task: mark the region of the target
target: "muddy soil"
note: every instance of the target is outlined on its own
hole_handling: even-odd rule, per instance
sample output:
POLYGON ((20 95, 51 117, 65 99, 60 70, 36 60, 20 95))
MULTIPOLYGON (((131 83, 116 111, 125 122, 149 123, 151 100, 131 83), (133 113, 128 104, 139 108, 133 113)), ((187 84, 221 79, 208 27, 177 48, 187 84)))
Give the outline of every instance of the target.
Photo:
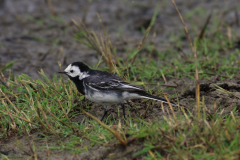
MULTIPOLYGON (((60 70, 56 62, 61 62, 64 66, 77 60, 82 61, 92 66, 96 64, 100 58, 96 56, 96 52, 76 42, 73 37, 77 30, 71 21, 71 19, 77 20, 77 15, 83 20, 85 16, 85 22, 89 27, 100 31, 101 27, 96 14, 98 12, 104 25, 108 30, 110 38, 119 56, 126 56, 126 49, 137 47, 143 36, 140 28, 148 26, 154 12, 155 6, 159 4, 159 13, 153 29, 156 33, 155 45, 158 51, 160 51, 164 54, 169 48, 174 48, 176 44, 173 44, 171 38, 184 33, 183 27, 176 11, 171 1, 156 1, 152 0, 130 1, 116 1, 108 0, 94 1, 89 5, 87 1, 82 1, 72 0, 68 1, 60 0, 52 0, 53 10, 57 17, 54 17, 45 1, 31 0, 1 0, 0 15, 0 67, 11 61, 15 62, 12 68, 14 74, 20 74, 25 73, 35 77, 39 77, 38 72, 42 68, 49 77, 60 70)), ((238 0, 224 1, 220 2, 216 0, 208 1, 184 1, 180 0, 176 2, 180 11, 186 18, 186 23, 192 36, 198 35, 208 15, 213 11, 218 15, 222 15, 221 19, 226 23, 231 25, 235 32, 236 36, 240 36, 239 27, 239 21, 236 12, 236 8, 238 5, 238 0), (200 13, 196 12, 192 17, 186 16, 194 9, 198 9, 200 13), (190 27, 193 23, 198 24, 197 28, 190 27), (202 12, 206 13, 206 17, 201 16, 202 12)), ((192 54, 187 39, 184 35, 181 40, 183 44, 181 49, 187 54, 192 54)), ((148 54, 146 51, 141 54, 148 54)))
MULTIPOLYGON (((99 13, 104 26, 108 28, 109 36, 114 46, 117 50, 118 56, 126 57, 126 50, 137 46, 141 40, 143 36, 140 28, 148 26, 155 9, 156 4, 159 4, 159 13, 153 28, 157 35, 153 43, 157 46, 157 50, 165 54, 168 49, 177 48, 170 37, 184 33, 183 27, 176 11, 172 3, 168 0, 156 1, 152 0, 130 1, 103 0, 93 1, 90 5, 88 1, 74 0, 52 0, 52 9, 49 8, 47 1, 29 0, 0 0, 0 68, 9 62, 14 60, 14 64, 11 69, 14 74, 20 74, 25 73, 35 78, 39 78, 38 71, 42 68, 48 77, 52 77, 59 69, 57 62, 61 62, 65 68, 65 66, 77 60, 82 61, 93 67, 98 62, 100 57, 97 56, 95 51, 90 49, 75 41, 73 37, 77 30, 70 19, 77 19, 77 16, 84 20, 88 27, 97 30, 101 28, 96 13, 99 13)), ((0 151, 7 155, 11 154, 11 159, 27 159, 29 155, 20 150, 15 143, 17 138, 26 150, 30 150, 29 145, 33 138, 40 159, 121 159, 124 157, 127 159, 141 159, 144 157, 133 157, 132 155, 143 148, 144 144, 138 141, 133 143, 126 149, 117 144, 111 143, 106 146, 100 146, 96 145, 87 152, 76 154, 70 153, 64 150, 50 150, 50 157, 48 157, 46 149, 40 149, 46 143, 42 140, 35 140, 42 134, 37 132, 29 136, 23 135, 0 140, 0 151)), ((186 15, 196 8, 206 13, 206 17, 201 16, 201 12, 196 12, 195 16, 186 18, 185 20, 192 37, 198 35, 207 17, 212 11, 221 17, 224 24, 230 25, 235 32, 235 37, 240 37, 240 23, 238 17, 240 13, 236 8, 239 4, 238 0, 222 1, 214 0, 210 1, 206 0, 194 0, 190 1, 178 0, 176 2, 182 15, 186 15), (195 28, 190 27, 193 23, 199 25, 195 28)), ((235 108, 240 109, 239 93, 240 85, 240 77, 237 76, 232 79, 221 81, 219 76, 214 76, 208 81, 201 81, 201 98, 205 97, 204 104, 209 115, 217 111, 213 108, 215 101, 223 110, 223 114, 228 114, 235 108), (231 92, 231 94, 217 90, 215 85, 219 86, 231 92)), ((182 80, 168 79, 169 84, 173 84, 177 86, 165 92, 170 94, 179 93, 173 100, 185 106, 190 110, 194 110, 195 98, 194 81, 186 79, 182 80)), ((132 118, 143 116, 146 120, 153 120, 161 117, 164 113, 159 103, 150 108, 145 117, 144 113, 146 106, 150 101, 144 102, 135 100, 134 107, 127 107, 132 118)), ((184 35, 181 40, 183 53, 192 54, 187 39, 184 35)), ((91 109, 99 119, 103 113, 101 106, 93 104, 91 109)), ((108 118, 123 119, 118 114, 117 106, 111 108, 111 116, 108 118)), ((59 145, 57 137, 51 137, 50 146, 59 145)), ((82 122, 83 116, 72 117, 72 121, 82 122)), ((60 140, 67 143, 68 138, 60 140)), ((146 50, 140 54, 148 54, 146 50)), ((240 117, 237 112, 235 117, 240 117)), ((91 142, 85 141, 86 145, 91 142)), ((178 112, 178 107, 174 109, 178 112)))

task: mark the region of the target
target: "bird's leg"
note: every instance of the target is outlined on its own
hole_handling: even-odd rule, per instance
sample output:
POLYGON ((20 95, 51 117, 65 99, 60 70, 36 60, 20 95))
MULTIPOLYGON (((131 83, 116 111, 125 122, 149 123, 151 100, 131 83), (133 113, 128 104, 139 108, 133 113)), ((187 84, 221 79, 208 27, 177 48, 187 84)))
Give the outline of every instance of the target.
POLYGON ((101 122, 107 114, 109 109, 108 108, 107 106, 104 106, 105 111, 103 117, 102 115, 101 122))
POLYGON ((121 104, 123 112, 124 118, 125 120, 125 106, 122 102, 121 104))

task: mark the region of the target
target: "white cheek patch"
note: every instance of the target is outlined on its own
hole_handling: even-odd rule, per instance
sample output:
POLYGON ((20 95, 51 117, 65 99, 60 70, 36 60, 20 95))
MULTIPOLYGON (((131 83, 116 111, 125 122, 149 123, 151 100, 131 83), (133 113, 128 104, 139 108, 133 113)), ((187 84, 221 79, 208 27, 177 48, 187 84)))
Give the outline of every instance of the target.
POLYGON ((64 70, 67 74, 68 75, 71 77, 75 77, 79 76, 79 80, 81 80, 91 75, 88 74, 88 72, 81 72, 79 68, 80 67, 74 66, 72 66, 71 64, 64 70))
POLYGON ((71 77, 76 77, 80 75, 81 74, 80 69, 76 66, 72 66, 71 64, 63 71, 67 72, 67 74, 71 77), (72 74, 71 72, 72 70, 72 74))

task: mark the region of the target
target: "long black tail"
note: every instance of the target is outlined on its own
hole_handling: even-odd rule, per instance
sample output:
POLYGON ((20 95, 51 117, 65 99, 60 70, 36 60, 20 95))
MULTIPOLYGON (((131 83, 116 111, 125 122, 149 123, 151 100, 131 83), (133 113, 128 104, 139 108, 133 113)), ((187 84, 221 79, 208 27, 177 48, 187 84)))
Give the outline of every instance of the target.
MULTIPOLYGON (((146 93, 143 95, 142 93, 141 97, 144 98, 151 99, 164 102, 164 103, 168 103, 166 99, 165 98, 154 96, 146 93)), ((175 106, 178 106, 175 102, 171 101, 170 102, 171 104, 175 106)))

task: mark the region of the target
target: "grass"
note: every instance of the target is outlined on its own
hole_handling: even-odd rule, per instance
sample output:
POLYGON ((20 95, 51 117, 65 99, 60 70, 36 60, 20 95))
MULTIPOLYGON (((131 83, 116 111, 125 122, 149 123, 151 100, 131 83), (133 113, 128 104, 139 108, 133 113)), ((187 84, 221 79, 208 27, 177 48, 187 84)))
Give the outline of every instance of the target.
MULTIPOLYGON (((113 134, 94 121, 86 119, 79 124, 71 121, 71 118, 82 113, 73 111, 77 104, 75 103, 85 104, 80 96, 70 81, 64 82, 56 76, 50 80, 41 72, 42 80, 34 80, 26 75, 17 76, 12 80, 8 82, 8 87, 2 86, 0 91, 4 93, 1 99, 1 108, 0 113, 1 121, 0 126, 2 138, 10 137, 14 135, 28 134, 39 131, 43 131, 44 138, 48 139, 48 135, 55 135, 61 138, 70 137, 68 142, 62 142, 62 144, 57 146, 49 146, 49 150, 57 149, 66 150, 75 153, 79 153, 90 150, 93 145, 103 145, 118 144, 117 138, 116 140, 113 134), (86 146, 82 145, 86 140, 91 142, 86 146), (79 102, 72 102, 75 98, 79 102)), ((218 114, 214 114, 214 118, 210 120, 203 114, 200 120, 191 117, 191 114, 187 116, 177 116, 177 121, 173 120, 171 115, 166 112, 164 117, 165 121, 157 121, 153 119, 152 122, 138 119, 127 118, 125 125, 117 121, 110 121, 108 125, 114 129, 126 139, 126 135, 128 135, 127 141, 130 145, 132 139, 140 140, 144 145, 143 149, 135 153, 134 156, 145 155, 145 159, 162 158, 168 156, 172 158, 180 157, 180 159, 189 158, 187 159, 198 158, 215 159, 227 157, 236 157, 239 153, 239 140, 240 136, 239 131, 239 119, 237 119, 231 114, 223 116, 218 114)), ((47 147, 43 145, 42 149, 47 147)), ((36 153, 33 151, 32 156, 36 153)))
MULTIPOLYGON (((39 131, 43 136, 43 138, 34 139, 29 146, 31 151, 24 148, 20 141, 16 140, 17 146, 27 155, 32 158, 38 159, 37 150, 61 150, 68 151, 72 153, 80 153, 88 151, 96 145, 107 147, 112 146, 117 147, 123 144, 127 148, 132 145, 143 147, 135 152, 130 156, 135 157, 143 157, 146 159, 238 159, 240 152, 239 133, 240 125, 240 121, 234 114, 238 112, 236 109, 226 114, 222 114, 223 108, 210 114, 206 111, 203 105, 204 101, 200 102, 200 113, 192 110, 182 110, 174 111, 169 108, 163 108, 163 113, 162 120, 157 119, 146 120, 139 118, 129 116, 126 120, 112 119, 108 119, 105 126, 93 117, 89 118, 78 108, 84 107, 89 114, 94 114, 91 109, 92 105, 79 93, 72 82, 56 75, 51 79, 47 78, 42 70, 41 73, 42 78, 35 80, 27 75, 22 75, 11 77, 5 80, 3 85, 0 86, 0 138, 3 139, 17 135, 30 135, 39 131), (40 140, 51 140, 52 136, 57 137, 58 143, 47 143, 39 148, 36 148, 36 142, 40 140), (73 121, 74 117, 82 117, 81 122, 73 121), (199 118, 195 118, 198 113, 199 118)), ((157 9, 150 27, 145 31, 142 39, 139 44, 138 48, 128 49, 128 55, 124 57, 118 57, 116 51, 112 45, 106 30, 103 28, 103 33, 96 33, 86 28, 82 22, 79 26, 74 20, 80 31, 74 37, 80 42, 97 51, 103 60, 94 68, 99 68, 117 74, 124 79, 129 82, 137 85, 141 85, 150 92, 155 92, 156 95, 161 95, 162 91, 159 86, 165 84, 164 77, 168 79, 195 79, 195 64, 198 69, 199 78, 202 80, 207 80, 213 75, 219 74, 223 79, 230 78, 239 73, 239 50, 232 47, 235 37, 229 38, 229 34, 227 35, 217 29, 218 25, 214 24, 215 28, 211 28, 212 33, 216 33, 206 35, 201 41, 194 39, 193 43, 196 48, 198 57, 196 63, 194 63, 194 55, 186 54, 185 59, 182 54, 177 53, 174 48, 162 53, 157 50, 155 45, 149 43, 146 39, 151 32, 150 31, 157 13, 157 9), (150 84, 155 84, 160 81, 157 85, 158 89, 153 89, 150 84), (156 57, 156 59, 149 58, 149 53, 156 57), (105 67, 99 64, 105 63, 105 67)), ((179 34, 178 37, 172 38, 173 43, 176 43, 178 48, 182 47, 183 43, 179 42, 184 34, 179 34)), ((8 64, 0 70, 5 72, 11 64, 8 64)), ((233 94, 220 87, 216 86, 222 92, 233 94)), ((114 159, 118 155, 110 154, 108 156, 114 159)), ((202 10, 196 10, 194 13, 202 14, 202 10)), ((169 97, 176 97, 176 95, 166 95, 169 97)), ((123 32, 119 27, 119 35, 123 32)), ((213 106, 215 109, 222 106, 213 106)), ((12 157, 2 156, 7 159, 12 157)), ((136 110, 138 105, 134 105, 136 110)))

